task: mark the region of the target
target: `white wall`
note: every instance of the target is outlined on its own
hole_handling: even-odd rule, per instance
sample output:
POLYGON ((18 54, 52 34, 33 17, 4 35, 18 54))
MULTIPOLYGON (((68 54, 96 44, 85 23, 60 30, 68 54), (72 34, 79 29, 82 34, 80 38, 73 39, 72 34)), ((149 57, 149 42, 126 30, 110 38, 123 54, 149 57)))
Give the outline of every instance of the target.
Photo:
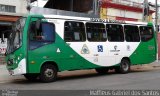
POLYGON ((0 4, 9 5, 16 6, 16 13, 24 14, 27 13, 26 7, 27 5, 27 0, 0 0, 0 4))
POLYGON ((131 0, 129 1, 140 3, 141 3, 145 0, 131 0))
POLYGON ((133 12, 129 11, 116 9, 112 8, 108 8, 107 11, 107 15, 111 16, 115 16, 116 18, 116 16, 121 17, 131 18, 136 19, 142 19, 142 13, 133 12))

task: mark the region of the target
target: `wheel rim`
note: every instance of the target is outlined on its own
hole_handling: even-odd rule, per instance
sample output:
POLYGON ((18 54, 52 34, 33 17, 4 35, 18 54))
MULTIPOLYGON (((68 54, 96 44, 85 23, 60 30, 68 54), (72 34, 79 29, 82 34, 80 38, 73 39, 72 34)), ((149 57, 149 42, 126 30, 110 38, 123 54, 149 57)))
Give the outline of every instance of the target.
POLYGON ((129 67, 127 62, 123 62, 122 67, 122 68, 124 71, 128 71, 129 67))
POLYGON ((46 69, 44 73, 44 75, 48 78, 53 78, 54 76, 54 70, 50 69, 46 69))

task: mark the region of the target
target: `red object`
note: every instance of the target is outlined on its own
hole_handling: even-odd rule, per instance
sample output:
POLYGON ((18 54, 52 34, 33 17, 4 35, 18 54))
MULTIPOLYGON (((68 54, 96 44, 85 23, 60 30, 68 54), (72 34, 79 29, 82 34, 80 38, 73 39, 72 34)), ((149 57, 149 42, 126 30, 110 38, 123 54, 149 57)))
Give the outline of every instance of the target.
MULTIPOLYGON (((143 8, 141 8, 137 6, 138 7, 134 6, 128 6, 130 5, 126 6, 128 5, 119 4, 115 3, 110 0, 106 0, 105 2, 102 2, 101 7, 104 8, 112 8, 124 10, 128 10, 129 11, 142 13, 143 12, 143 8)), ((156 11, 150 10, 149 13, 151 14, 155 12, 156 11)))
POLYGON ((138 19, 129 18, 123 17, 116 17, 116 20, 120 20, 127 21, 138 21, 138 19))

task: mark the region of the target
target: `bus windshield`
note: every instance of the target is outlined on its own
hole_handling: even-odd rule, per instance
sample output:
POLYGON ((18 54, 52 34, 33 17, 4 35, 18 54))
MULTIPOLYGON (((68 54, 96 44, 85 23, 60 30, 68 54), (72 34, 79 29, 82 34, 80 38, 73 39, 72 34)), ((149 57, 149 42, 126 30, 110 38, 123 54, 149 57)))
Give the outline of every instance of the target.
POLYGON ((12 53, 13 52, 17 49, 22 45, 22 31, 23 31, 26 19, 27 18, 21 18, 15 22, 12 27, 12 29, 10 33, 10 35, 8 39, 7 50, 6 49, 6 54, 12 53))

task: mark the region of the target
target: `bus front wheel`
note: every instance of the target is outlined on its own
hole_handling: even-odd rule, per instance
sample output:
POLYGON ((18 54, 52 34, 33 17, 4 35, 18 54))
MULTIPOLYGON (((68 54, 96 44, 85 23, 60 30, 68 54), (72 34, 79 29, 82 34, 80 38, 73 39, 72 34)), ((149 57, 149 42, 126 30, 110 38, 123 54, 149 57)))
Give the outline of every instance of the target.
POLYGON ((115 70, 117 73, 121 73, 124 74, 129 72, 130 70, 130 64, 129 60, 125 59, 122 59, 121 64, 120 62, 120 66, 116 67, 115 66, 115 70))
POLYGON ((40 76, 39 77, 42 82, 52 82, 56 80, 57 78, 57 69, 54 65, 50 64, 47 64, 43 65, 41 69, 40 76))

